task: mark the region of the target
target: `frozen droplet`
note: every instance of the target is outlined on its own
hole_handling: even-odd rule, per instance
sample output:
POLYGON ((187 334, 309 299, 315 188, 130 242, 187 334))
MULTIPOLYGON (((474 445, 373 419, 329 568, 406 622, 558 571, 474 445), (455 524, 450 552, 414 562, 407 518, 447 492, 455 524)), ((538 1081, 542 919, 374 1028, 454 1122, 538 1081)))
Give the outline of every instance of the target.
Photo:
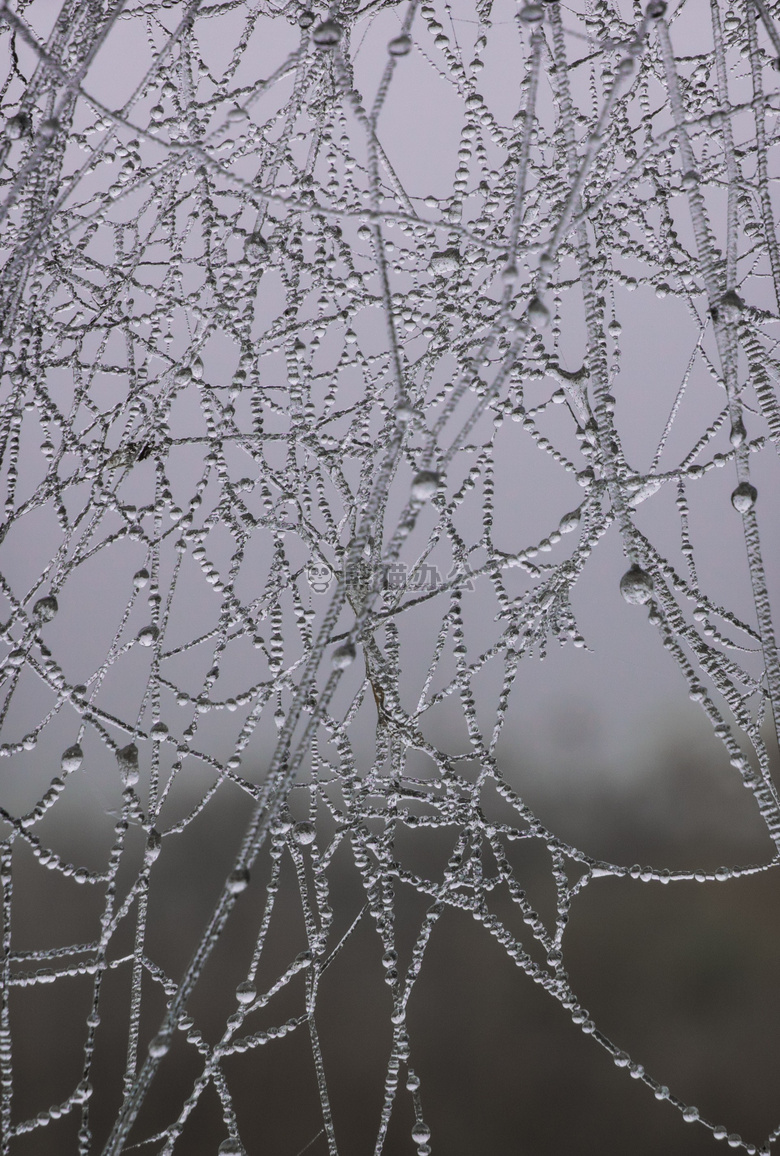
POLYGON ((75 743, 62 752, 61 759, 61 769, 67 773, 71 773, 79 769, 83 760, 83 750, 79 744, 75 743))
POLYGON ((402 56, 406 55, 410 52, 412 45, 410 37, 406 34, 402 34, 390 40, 387 47, 390 55, 397 56, 402 56))
POLYGON ((148 1049, 149 1055, 155 1059, 161 1058, 169 1052, 170 1044, 169 1037, 162 1033, 158 1033, 150 1042, 148 1049))
POLYGON ((236 1138, 228 1138, 221 1143, 218 1150, 218 1156, 245 1156, 245 1150, 240 1141, 236 1138))
POLYGON ((521 20, 528 24, 536 24, 542 21, 544 17, 544 11, 541 4, 526 4, 521 10, 519 14, 521 20))
POLYGON ((699 1118, 699 1110, 694 1106, 688 1106, 683 1109, 682 1114, 684 1121, 689 1123, 697 1121, 699 1118))
POLYGON ((247 888, 249 881, 249 871, 245 868, 240 868, 233 871, 228 878, 226 886, 229 893, 234 894, 239 894, 247 888))
POLYGON ((573 532, 579 525, 581 517, 581 512, 579 508, 564 515, 559 522, 559 531, 563 534, 573 532))
POLYGON ((293 839, 300 845, 308 845, 312 843, 316 836, 316 829, 312 822, 304 820, 296 823, 293 829, 293 839))
POLYGON ((660 299, 665 298, 669 294, 670 290, 670 286, 665 282, 661 282, 656 286, 655 293, 656 297, 660 299))
POLYGON ((395 411, 395 415, 398 422, 405 425, 415 416, 415 410, 408 398, 403 398, 397 405, 395 411))
POLYGON ((426 1144, 431 1135, 430 1127, 422 1121, 418 1121, 413 1127, 411 1135, 416 1144, 426 1144))
POLYGON ((333 652, 331 661, 334 669, 341 670, 347 668, 354 660, 356 656, 356 650, 354 645, 351 641, 347 641, 336 648, 333 652))
POLYGON ((459 250, 453 247, 443 251, 433 253, 429 263, 429 270, 433 275, 440 276, 446 276, 454 274, 458 269, 460 258, 459 250))
POLYGON ((284 710, 279 706, 274 713, 274 722, 277 729, 281 730, 284 725, 286 717, 284 710))
POLYGON ((551 319, 549 310, 542 300, 539 296, 534 296, 529 303, 527 310, 527 318, 531 325, 538 330, 545 328, 549 325, 551 319))
POLYGON ((146 860, 150 863, 155 861, 159 856, 161 849, 161 841, 162 837, 155 827, 148 833, 145 855, 146 860))
POLYGON ((245 239, 244 246, 244 252, 247 259, 254 263, 258 262, 264 257, 267 252, 268 248, 267 242, 259 232, 254 232, 245 239))
POLYGON ((730 435, 730 443, 736 448, 743 444, 747 436, 745 427, 741 417, 738 417, 731 426, 730 435))
POLYGON ((52 595, 47 595, 37 600, 33 607, 33 617, 38 621, 42 623, 51 621, 55 616, 58 610, 58 603, 56 598, 52 595))
POLYGON ((667 6, 665 0, 653 0, 646 6, 646 16, 650 19, 659 19, 664 16, 667 6))
POLYGON ((159 635, 159 629, 155 625, 150 624, 141 629, 137 637, 139 644, 145 647, 151 647, 159 635))
POLYGON ((640 605, 646 603, 653 595, 653 583, 650 575, 637 564, 633 564, 620 580, 620 590, 624 598, 629 604, 640 605))
POLYGON ((25 113, 20 112, 9 118, 6 123, 5 128, 5 132, 8 138, 14 140, 19 139, 29 131, 29 119, 25 113))
POLYGON ((39 127, 39 132, 42 137, 47 140, 52 139, 60 129, 60 122, 53 116, 42 121, 39 127))
POLYGON ((329 18, 320 23, 315 29, 313 33, 313 42, 320 48, 332 48, 339 44, 343 33, 343 28, 338 22, 329 18))
POLYGON ((257 991, 255 984, 250 981, 244 981, 237 986, 236 991, 236 999, 240 1004, 245 1005, 252 1003, 256 999, 257 991))
POLYGON ((681 186, 684 191, 689 191, 698 186, 700 179, 699 174, 694 170, 689 170, 681 177, 681 186))
POLYGON ((234 124, 248 119, 249 115, 245 108, 238 105, 235 105, 228 110, 227 117, 228 122, 234 124))
POLYGON ((117 763, 121 774, 126 785, 131 787, 136 785, 139 780, 139 754, 138 749, 135 743, 130 743, 116 752, 117 763))
POLYGON ((315 18, 313 13, 309 9, 305 9, 299 13, 298 19, 298 23, 300 27, 305 29, 310 27, 314 21, 315 18))
POLYGON ((418 501, 428 501, 437 491, 440 483, 440 479, 438 473, 431 471, 420 471, 413 480, 411 490, 412 498, 418 501))
POLYGON ((133 575, 133 582, 134 588, 137 590, 143 589, 147 585, 150 576, 148 570, 144 568, 142 568, 133 575))
POLYGON ((757 497, 757 491, 755 487, 748 482, 741 482, 732 493, 731 500, 733 507, 739 512, 743 514, 751 510, 755 504, 757 497))
POLYGON ((737 294, 735 290, 731 289, 724 293, 720 300, 720 307, 727 310, 742 311, 745 307, 745 301, 737 294))

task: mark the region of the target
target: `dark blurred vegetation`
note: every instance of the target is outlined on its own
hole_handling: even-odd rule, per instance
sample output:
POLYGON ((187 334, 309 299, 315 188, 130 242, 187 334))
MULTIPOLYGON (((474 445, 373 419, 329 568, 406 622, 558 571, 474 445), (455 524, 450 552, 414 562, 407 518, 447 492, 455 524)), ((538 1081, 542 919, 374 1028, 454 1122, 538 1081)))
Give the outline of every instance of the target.
MULTIPOLYGON (((615 878, 595 879, 575 902, 565 940, 564 962, 576 992, 600 1029, 684 1101, 696 1104, 704 1117, 758 1145, 780 1118, 780 889, 777 871, 720 883, 651 883, 615 878)), ((690 1156, 728 1150, 699 1124, 685 1124, 678 1111, 615 1066, 608 1054, 572 1024, 564 1010, 515 966, 485 929, 466 916, 448 910, 435 930, 408 1014, 412 1066, 420 1076, 424 1116, 432 1130, 432 1152, 456 1156, 480 1154, 690 1156)), ((670 737, 641 772, 611 782, 583 770, 563 776, 517 765, 512 780, 545 824, 585 851, 618 863, 712 869, 722 863, 766 862, 772 851, 749 794, 710 748, 670 737)), ((383 982, 378 935, 366 916, 323 978, 317 1015, 341 1156, 373 1153, 391 1034, 389 990, 383 982)), ((146 954, 177 979, 191 956, 234 856, 248 810, 244 796, 219 796, 182 835, 166 840, 152 872, 146 954)), ((301 1027, 294 1034, 223 1063, 249 1156, 297 1156, 321 1130, 321 1121, 309 1037, 301 1027)), ((67 1096, 78 1081, 92 977, 78 976, 10 993, 15 1067, 14 1120, 27 1118, 67 1096)), ((101 896, 44 870, 21 850, 15 853, 14 950, 90 941, 96 934, 101 896)), ((259 863, 188 1008, 208 1040, 214 1041, 235 1005, 235 985, 244 979, 264 896, 269 860, 259 863)), ((127 963, 104 977, 90 1120, 99 1153, 119 1105, 127 1044, 131 976, 127 963)), ((179 1032, 132 1135, 137 1142, 173 1120, 201 1065, 179 1032)), ((290 856, 257 985, 270 984, 306 943, 290 856)), ((176 1148, 192 1156, 213 1156, 226 1133, 215 1090, 209 1087, 176 1148)), ((332 868, 335 942, 365 902, 346 846, 332 868)), ((511 858, 537 911, 549 916, 552 893, 549 857, 514 844, 511 858)), ((78 1112, 16 1141, 12 1151, 47 1156, 77 1151, 78 1112)), ((302 1013, 305 985, 301 974, 265 1010, 251 1015, 240 1035, 302 1013)), ((385 1149, 389 1155, 414 1154, 412 1103, 402 1084, 385 1149)), ((403 966, 427 905, 418 895, 398 889, 398 946, 403 966)), ((165 1008, 161 990, 145 979, 142 1053, 165 1008)), ((89 826, 61 835, 87 861, 103 855, 106 840, 89 826)), ((133 949, 134 910, 110 948, 112 959, 133 949)), ((434 874, 453 846, 443 836, 425 854, 434 874)), ((313 1156, 328 1152, 321 1134, 305 1151, 313 1156)), ((521 923, 499 900, 496 908, 514 928, 521 923)), ((159 1141, 136 1151, 158 1152, 159 1141)))

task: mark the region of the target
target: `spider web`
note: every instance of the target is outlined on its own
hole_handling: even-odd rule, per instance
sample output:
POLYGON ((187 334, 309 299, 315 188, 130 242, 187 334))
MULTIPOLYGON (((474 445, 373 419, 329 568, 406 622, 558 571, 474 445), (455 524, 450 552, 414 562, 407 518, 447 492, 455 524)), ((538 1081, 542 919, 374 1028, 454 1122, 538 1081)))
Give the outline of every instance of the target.
POLYGON ((780 706, 780 670, 758 527, 773 502, 752 478, 768 479, 780 435, 776 351, 780 271, 771 182, 780 41, 774 4, 570 4, 345 3, 331 12, 267 3, 65 3, 59 13, 23 2, 2 7, 4 133, 2 139, 2 521, 3 995, 0 1023, 2 1153, 77 1119, 77 1152, 115 1155, 143 1142, 166 1156, 188 1144, 185 1127, 209 1089, 219 1096, 226 1153, 242 1153, 245 1124, 230 1087, 236 1063, 287 1036, 308 1038, 327 1150, 339 1147, 317 1014, 323 977, 366 922, 378 937, 390 1000, 388 1045, 375 1131, 377 1154, 404 1097, 414 1109, 406 1139, 420 1156, 435 1150, 407 1014, 430 944, 453 911, 468 917, 620 1067, 697 1126, 752 1154, 760 1148, 708 1120, 606 1035, 581 1004, 566 969, 566 924, 579 895, 605 877, 712 885, 777 866, 780 808, 761 726, 780 706), (558 645, 585 649, 575 591, 612 538, 625 557, 608 590, 618 631, 624 614, 641 615, 750 792, 775 849, 763 864, 669 871, 598 860, 545 827, 502 770, 502 738, 520 671, 558 645), (243 819, 207 925, 186 967, 170 972, 155 957, 149 911, 181 838, 231 792, 243 819), (78 975, 91 989, 71 1093, 24 1119, 15 1111, 15 1047, 24 1027, 17 991, 51 986, 62 1001, 78 975), (14 939, 26 882, 35 872, 63 877, 65 903, 90 892, 91 931, 79 942, 21 950, 14 939), (236 921, 249 930, 231 1010, 212 1039, 193 1013, 213 955, 236 921), (682 336, 683 362, 660 348, 651 419, 647 380, 626 357, 631 338, 660 314, 682 336), (58 850, 57 818, 95 800, 107 837, 101 864, 58 850), (154 1136, 139 1131, 144 1104, 173 1057, 186 1053, 195 1073, 154 1136), (513 857, 514 845, 544 848, 557 898, 548 917, 535 910, 513 857), (104 1092, 99 1035, 112 1005, 126 1018, 124 1073, 104 1092), (507 462, 538 478, 514 521, 507 462), (304 947, 273 955, 274 928, 303 921, 304 947), (345 857, 362 898, 342 911, 334 879, 345 857), (419 176, 428 146, 436 152, 443 189, 428 193, 419 176), (701 561, 692 545, 710 518, 723 545, 701 561), (116 1108, 109 1134, 93 1129, 98 1088, 116 1108), (438 99, 448 111, 449 138, 425 142, 438 99), (723 569, 745 581, 730 605, 719 594, 723 569), (408 904, 420 912, 408 946, 396 934, 408 904), (114 84, 128 93, 118 109, 99 94, 114 84), (437 97, 409 113, 408 89, 437 97), (413 854, 435 838, 445 862, 413 854), (283 1020, 274 1009, 292 991, 295 1012, 283 1020))

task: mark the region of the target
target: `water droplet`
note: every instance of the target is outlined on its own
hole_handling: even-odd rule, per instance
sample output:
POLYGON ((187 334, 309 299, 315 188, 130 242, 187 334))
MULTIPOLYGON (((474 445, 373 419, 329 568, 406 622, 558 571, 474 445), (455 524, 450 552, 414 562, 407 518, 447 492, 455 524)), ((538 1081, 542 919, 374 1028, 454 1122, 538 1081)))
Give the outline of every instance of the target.
POLYGON ((433 275, 440 276, 446 276, 454 274, 458 268, 460 260, 459 250, 455 248, 450 248, 443 251, 433 253, 429 265, 429 270, 433 275))
POLYGON ((138 749, 135 743, 130 743, 116 752, 116 756, 119 769, 126 786, 133 787, 139 782, 139 754, 138 749))
POLYGON ((61 758, 61 769, 67 773, 71 773, 79 769, 83 760, 83 750, 79 744, 75 743, 63 751, 61 758))
POLYGON ((646 6, 646 16, 650 19, 659 19, 664 16, 667 6, 665 0, 653 0, 646 6))
POLYGON ((656 297, 660 299, 665 298, 669 294, 670 290, 670 286, 665 282, 661 282, 656 286, 655 293, 656 297))
POLYGON ((239 1140, 235 1138, 228 1138, 221 1143, 218 1150, 218 1156, 245 1156, 245 1149, 239 1140))
POLYGON ((55 616, 58 610, 58 603, 56 598, 52 594, 41 598, 36 601, 33 607, 33 615, 36 620, 42 623, 51 621, 55 616))
POLYGON ((146 647, 152 646, 159 634, 158 628, 154 625, 150 624, 141 629, 137 637, 139 644, 146 647))
POLYGON ((155 1059, 161 1058, 169 1052, 170 1044, 169 1037, 162 1033, 158 1033, 150 1042, 148 1049, 149 1055, 155 1059))
POLYGON ((301 821, 296 823, 293 829, 293 839, 300 845, 308 845, 312 843, 316 836, 316 830, 314 824, 309 821, 301 821))
POLYGON ((416 412, 408 398, 403 398, 397 405, 395 411, 395 415, 398 422, 405 425, 414 417, 416 412))
POLYGON ((248 119, 249 115, 245 108, 238 105, 235 105, 228 110, 227 117, 228 122, 234 124, 248 119))
POLYGON ((559 531, 563 534, 573 532, 579 525, 581 518, 581 512, 579 508, 564 515, 559 522, 559 531))
POLYGON ((20 112, 9 118, 5 126, 5 132, 9 139, 15 140, 19 139, 28 132, 29 126, 29 119, 25 113, 20 112))
POLYGON ((747 436, 745 427, 741 417, 738 417, 731 427, 730 434, 730 442, 734 447, 738 447, 743 444, 747 436))
POLYGON ((416 1144, 425 1144, 430 1139, 431 1133, 429 1126, 420 1120, 413 1127, 411 1135, 416 1144))
POLYGON ((404 56, 410 52, 412 45, 410 37, 406 34, 402 34, 390 40, 387 47, 390 55, 397 56, 404 56))
POLYGON ((236 999, 240 1004, 245 1005, 252 1003, 256 999, 257 991, 255 984, 249 981, 244 981, 237 986, 236 991, 236 999))
POLYGON ((274 717, 274 722, 277 729, 281 730, 284 725, 286 717, 284 710, 280 707, 275 710, 274 717))
POLYGON ((45 139, 49 140, 53 138, 59 130, 60 126, 60 122, 54 117, 43 120, 39 127, 39 134, 45 139))
POLYGON ((133 584, 136 590, 139 590, 143 588, 147 585, 150 576, 148 570, 142 568, 133 575, 133 584))
POLYGON ((688 1106, 683 1109, 682 1114, 684 1121, 689 1123, 697 1121, 699 1118, 699 1110, 694 1106, 688 1106))
POLYGON ((543 20, 544 16, 544 10, 540 4, 527 4, 521 10, 519 14, 521 20, 529 24, 536 24, 543 20))
POLYGON ((529 303, 527 310, 527 318, 531 325, 538 330, 546 328, 550 323, 551 318, 550 313, 547 307, 539 296, 534 296, 529 303))
POLYGON ((342 26, 336 21, 329 18, 319 24, 315 29, 313 33, 313 42, 320 48, 331 48, 336 46, 340 42, 343 32, 342 26))
POLYGON ((742 482, 736 487, 731 496, 731 501, 734 508, 741 513, 746 513, 752 509, 757 499, 757 490, 753 485, 747 482, 742 482))
POLYGON ((259 232, 255 232, 248 236, 244 243, 244 252, 247 259, 253 263, 257 263, 266 255, 268 248, 267 242, 259 232))
POLYGON ((413 480, 411 490, 412 498, 418 501, 427 501, 437 492, 440 482, 439 475, 433 471, 420 471, 413 480))
POLYGON ((161 850, 161 834, 154 828, 148 833, 145 855, 147 862, 152 863, 158 858, 161 850))
POLYGON ((720 301, 721 308, 734 310, 739 312, 745 308, 745 303, 741 297, 732 289, 723 294, 720 301))
POLYGON ((240 868, 233 871, 228 878, 226 886, 229 894, 239 894, 247 888, 249 881, 249 871, 245 868, 240 868))
POLYGON ((298 23, 301 28, 305 29, 310 27, 314 21, 315 18, 313 13, 309 9, 304 9, 299 14, 298 19, 298 23))
POLYGON ((640 605, 645 603, 652 597, 653 589, 653 583, 650 575, 635 563, 622 577, 620 583, 620 590, 625 600, 630 604, 640 605))
POLYGON ((694 170, 689 170, 681 177, 681 186, 684 191, 689 191, 698 186, 700 179, 699 174, 694 170))
POLYGON ((333 652, 331 661, 333 668, 339 670, 346 669, 354 660, 356 656, 356 650, 353 642, 347 641, 336 648, 333 652))

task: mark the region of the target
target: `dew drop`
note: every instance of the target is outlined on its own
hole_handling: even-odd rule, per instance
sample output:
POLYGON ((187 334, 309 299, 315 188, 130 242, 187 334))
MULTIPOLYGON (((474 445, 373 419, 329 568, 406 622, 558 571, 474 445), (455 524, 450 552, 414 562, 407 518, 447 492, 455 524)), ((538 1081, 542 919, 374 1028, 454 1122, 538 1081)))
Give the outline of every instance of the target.
POLYGON ((453 247, 443 251, 433 253, 429 265, 429 270, 433 275, 440 276, 446 276, 454 274, 458 269, 460 258, 459 250, 453 247))
POLYGON ((347 641, 336 648, 333 652, 331 661, 334 669, 339 670, 346 669, 354 660, 356 656, 356 650, 353 642, 347 641))
POLYGON ((753 485, 747 482, 742 482, 736 487, 731 496, 731 501, 734 509, 743 514, 751 510, 755 504, 757 497, 757 490, 753 485))
POLYGON ((404 33, 390 40, 387 47, 390 55, 395 56, 402 56, 406 55, 410 52, 412 45, 410 37, 404 33))
POLYGON ((732 425, 730 432, 730 444, 736 448, 740 446, 745 442, 747 433, 743 422, 740 416, 732 425))
POLYGON ((29 120, 25 113, 20 112, 9 118, 5 126, 5 132, 9 139, 15 140, 19 139, 28 132, 29 126, 29 120))
POLYGON ((233 871, 228 878, 226 886, 229 894, 238 894, 242 892, 247 888, 249 881, 249 871, 245 868, 240 868, 233 871))
POLYGON ((153 625, 146 625, 139 633, 137 637, 139 644, 145 647, 151 647, 159 635, 159 629, 153 625))
POLYGON ((433 471, 420 471, 413 480, 411 489, 412 499, 423 502, 429 500, 437 492, 440 482, 439 475, 433 471))
POLYGON ((306 29, 312 25, 314 21, 314 15, 309 9, 304 9, 299 14, 298 19, 298 23, 301 28, 306 29))
POLYGON ((268 248, 267 242, 259 232, 255 232, 248 236, 244 243, 244 252, 247 259, 253 263, 257 263, 264 257, 267 252, 268 248))
POLYGON ((316 834, 315 826, 312 822, 304 820, 296 823, 293 829, 293 837, 296 843, 300 845, 309 845, 314 841, 316 834))
POLYGON ((159 1032, 150 1042, 148 1049, 149 1055, 155 1059, 161 1058, 169 1052, 170 1044, 170 1039, 164 1034, 159 1032))
POLYGON ((626 602, 630 604, 639 605, 646 603, 652 597, 653 589, 653 583, 650 575, 635 563, 622 577, 620 583, 620 590, 626 602))
POLYGON ((133 575, 133 582, 134 588, 137 590, 143 589, 147 585, 150 576, 148 570, 142 568, 133 575))
POLYGON ((336 21, 332 19, 327 19, 318 24, 313 33, 313 40, 316 46, 320 48, 332 48, 339 44, 343 33, 342 26, 336 21))
POLYGON ((396 407, 395 414, 396 418, 399 423, 405 425, 415 416, 415 410, 408 398, 403 398, 396 407))
POLYGON ((228 1138, 221 1143, 218 1150, 218 1156, 245 1156, 245 1149, 239 1140, 235 1138, 228 1138))
POLYGON ((52 595, 47 595, 37 600, 33 607, 33 615, 36 620, 42 623, 51 621, 57 613, 58 609, 58 603, 56 598, 52 595))
POLYGON ((681 177, 681 186, 684 191, 689 191, 698 186, 700 179, 699 174, 693 170, 689 170, 681 177))
POLYGON ((117 751, 116 756, 119 769, 124 781, 126 785, 131 787, 136 785, 139 780, 139 754, 138 749, 135 743, 131 743, 117 751))
POLYGON ((255 984, 250 981, 244 981, 237 986, 236 991, 236 999, 240 1004, 245 1005, 252 1003, 256 999, 257 993, 255 984))
POLYGON ((542 300, 539 296, 534 296, 530 302, 527 309, 527 317, 532 326, 538 330, 546 328, 549 324, 551 319, 549 310, 542 300))
POLYGON ((161 849, 161 834, 154 828, 148 833, 145 855, 146 861, 150 863, 154 862, 159 856, 161 849))
POLYGON ((284 725, 286 717, 284 710, 280 707, 275 710, 274 717, 274 723, 277 729, 281 730, 284 725))
POLYGON ((650 19, 659 19, 663 17, 666 11, 667 7, 665 0, 651 0, 646 9, 646 16, 650 19))
POLYGON ((61 758, 61 768, 64 772, 71 773, 79 769, 83 760, 83 750, 79 744, 75 743, 63 751, 61 758))
POLYGON ((682 1115, 685 1122, 689 1123, 696 1122, 699 1118, 699 1110, 694 1106, 688 1106, 683 1109, 682 1115))
POLYGON ((564 515, 559 522, 559 531, 563 534, 575 531, 579 525, 581 518, 581 512, 579 508, 564 515))

